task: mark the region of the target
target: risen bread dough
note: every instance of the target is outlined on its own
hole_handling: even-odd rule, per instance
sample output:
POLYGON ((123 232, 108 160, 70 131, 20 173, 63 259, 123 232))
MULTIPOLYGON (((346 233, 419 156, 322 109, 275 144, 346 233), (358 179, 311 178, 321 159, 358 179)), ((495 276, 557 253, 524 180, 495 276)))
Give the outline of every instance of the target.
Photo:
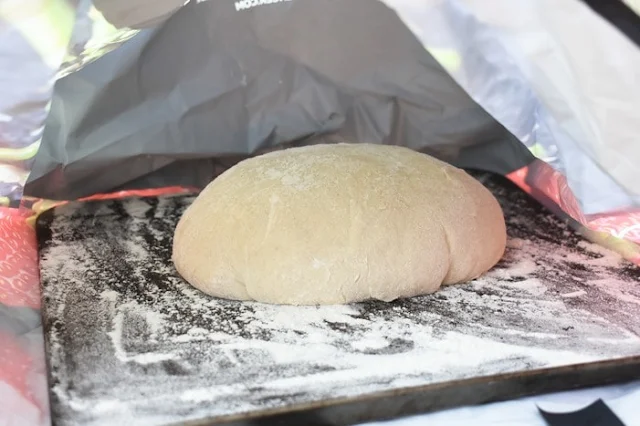
POLYGON ((273 152, 240 162, 209 184, 185 212, 178 224, 174 235, 173 258, 176 269, 189 283, 207 294, 223 298, 282 304, 338 304, 374 299, 385 301, 435 292, 442 284, 460 283, 478 277, 497 263, 505 249, 506 233, 503 215, 498 202, 484 186, 461 170, 428 156, 403 147, 365 144, 332 144, 308 146, 273 152))

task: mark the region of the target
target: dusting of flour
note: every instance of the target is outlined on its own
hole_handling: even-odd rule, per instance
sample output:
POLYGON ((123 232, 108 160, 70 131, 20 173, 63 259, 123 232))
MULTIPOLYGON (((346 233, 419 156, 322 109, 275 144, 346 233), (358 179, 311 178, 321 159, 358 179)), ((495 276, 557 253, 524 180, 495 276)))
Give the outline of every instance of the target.
POLYGON ((39 228, 46 337, 51 369, 52 406, 57 425, 83 424, 92 425, 123 423, 135 416, 136 424, 153 425, 249 411, 452 380, 600 360, 640 354, 640 292, 638 271, 613 253, 582 240, 566 226, 501 179, 484 180, 503 206, 510 236, 504 259, 484 277, 464 285, 449 286, 432 295, 387 303, 376 301, 344 306, 302 307, 276 306, 211 299, 188 285, 176 274, 171 264, 171 237, 178 218, 194 198, 187 196, 107 201, 62 206, 42 217, 39 228))

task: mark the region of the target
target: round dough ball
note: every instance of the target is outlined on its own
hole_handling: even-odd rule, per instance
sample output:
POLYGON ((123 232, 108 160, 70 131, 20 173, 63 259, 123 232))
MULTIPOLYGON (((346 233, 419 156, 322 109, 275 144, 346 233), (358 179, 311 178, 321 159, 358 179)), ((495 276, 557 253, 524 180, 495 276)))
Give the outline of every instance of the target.
POLYGON ((476 278, 496 264, 503 254, 506 243, 505 223, 499 203, 484 186, 463 171, 426 155, 402 147, 366 144, 327 144, 276 151, 240 162, 209 184, 185 212, 178 224, 174 235, 173 260, 177 271, 193 286, 210 295, 222 298, 294 305, 347 303, 375 299, 386 301, 435 292, 442 284, 460 283, 476 278))

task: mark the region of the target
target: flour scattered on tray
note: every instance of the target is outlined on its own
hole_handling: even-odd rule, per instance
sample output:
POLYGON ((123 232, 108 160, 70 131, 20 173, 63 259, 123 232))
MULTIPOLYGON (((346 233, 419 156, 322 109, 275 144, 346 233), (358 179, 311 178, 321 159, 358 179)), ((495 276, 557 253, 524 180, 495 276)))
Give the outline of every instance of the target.
POLYGON ((151 425, 239 413, 338 397, 489 375, 622 357, 640 354, 640 292, 638 271, 613 253, 585 241, 501 179, 484 179, 504 207, 510 237, 505 257, 488 275, 468 284, 447 287, 433 295, 388 303, 372 302, 343 306, 305 307, 276 306, 211 299, 178 278, 171 264, 171 237, 177 220, 193 198, 185 196, 69 204, 41 217, 40 230, 45 332, 51 368, 52 406, 58 425, 79 424, 95 425, 124 423, 134 415, 138 424, 151 425))

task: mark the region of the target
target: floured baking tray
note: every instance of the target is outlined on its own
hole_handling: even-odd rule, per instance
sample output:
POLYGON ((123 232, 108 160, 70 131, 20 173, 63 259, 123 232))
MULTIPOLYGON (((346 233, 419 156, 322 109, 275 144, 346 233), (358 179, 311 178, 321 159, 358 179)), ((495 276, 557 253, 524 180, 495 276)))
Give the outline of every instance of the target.
POLYGON ((586 241, 503 178, 478 173, 477 177, 496 195, 505 212, 509 236, 505 257, 488 275, 468 284, 447 287, 432 295, 387 303, 371 302, 346 306, 292 307, 212 299, 189 286, 176 274, 170 259, 173 230, 179 218, 194 197, 139 198, 66 204, 42 215, 37 225, 44 304, 44 321, 53 415, 56 425, 96 425, 119 424, 155 425, 175 423, 214 424, 346 424, 536 393, 629 380, 640 377, 640 271, 615 254, 586 241))

